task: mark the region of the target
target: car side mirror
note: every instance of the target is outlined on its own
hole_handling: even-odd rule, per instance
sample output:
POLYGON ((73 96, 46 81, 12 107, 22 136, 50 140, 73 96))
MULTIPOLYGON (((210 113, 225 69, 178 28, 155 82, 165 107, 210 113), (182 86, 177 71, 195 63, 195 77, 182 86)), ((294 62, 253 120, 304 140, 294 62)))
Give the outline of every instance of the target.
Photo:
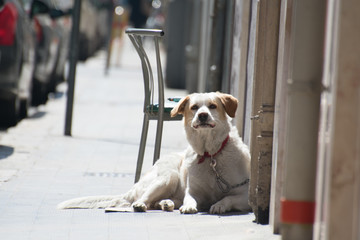
POLYGON ((48 14, 50 13, 50 9, 49 6, 42 2, 43 1, 34 0, 31 7, 30 13, 30 17, 32 18, 36 15, 41 14, 48 14))
POLYGON ((62 10, 56 9, 51 9, 49 12, 50 17, 54 19, 64 16, 65 16, 65 14, 62 10))

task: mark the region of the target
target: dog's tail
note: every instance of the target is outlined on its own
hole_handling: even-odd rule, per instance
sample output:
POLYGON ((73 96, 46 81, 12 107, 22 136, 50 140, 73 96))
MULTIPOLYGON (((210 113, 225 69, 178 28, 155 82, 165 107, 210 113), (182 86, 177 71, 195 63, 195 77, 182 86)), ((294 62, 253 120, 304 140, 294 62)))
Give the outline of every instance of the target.
POLYGON ((131 203, 128 201, 124 195, 118 195, 116 196, 92 196, 76 198, 65 201, 59 204, 58 204, 57 208, 60 209, 94 209, 98 208, 119 207, 130 207, 131 203))

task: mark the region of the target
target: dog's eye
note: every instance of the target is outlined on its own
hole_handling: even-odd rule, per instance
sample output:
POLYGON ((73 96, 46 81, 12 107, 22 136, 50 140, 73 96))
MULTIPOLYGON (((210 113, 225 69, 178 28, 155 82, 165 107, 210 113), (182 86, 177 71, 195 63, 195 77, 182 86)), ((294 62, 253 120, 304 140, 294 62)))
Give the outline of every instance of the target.
POLYGON ((198 110, 200 108, 196 105, 192 105, 194 106, 191 106, 191 110, 198 110))
POLYGON ((218 106, 214 104, 210 104, 209 107, 209 109, 216 109, 217 107, 218 106))

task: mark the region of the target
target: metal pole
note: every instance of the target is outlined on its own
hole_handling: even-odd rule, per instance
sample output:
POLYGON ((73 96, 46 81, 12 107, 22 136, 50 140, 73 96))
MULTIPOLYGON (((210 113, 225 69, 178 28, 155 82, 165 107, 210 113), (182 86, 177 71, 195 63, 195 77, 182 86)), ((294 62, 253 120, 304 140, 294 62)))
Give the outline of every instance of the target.
POLYGON ((70 63, 68 80, 67 103, 66 108, 65 131, 65 136, 71 136, 72 117, 73 109, 74 94, 75 82, 76 67, 78 56, 78 47, 79 31, 81 7, 81 0, 75 0, 73 10, 72 20, 73 18, 70 46, 70 60, 69 58, 70 63))

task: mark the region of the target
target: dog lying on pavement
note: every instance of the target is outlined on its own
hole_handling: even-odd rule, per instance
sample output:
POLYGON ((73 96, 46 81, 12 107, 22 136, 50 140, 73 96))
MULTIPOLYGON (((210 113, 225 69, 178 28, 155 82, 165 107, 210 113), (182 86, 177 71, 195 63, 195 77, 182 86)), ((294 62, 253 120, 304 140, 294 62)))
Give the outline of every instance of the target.
POLYGON ((192 214, 202 211, 208 211, 212 214, 220 214, 230 211, 241 211, 246 212, 252 210, 248 204, 248 189, 250 166, 250 156, 248 148, 242 141, 235 127, 231 125, 230 121, 235 115, 238 101, 232 95, 217 92, 215 93, 196 93, 183 98, 171 112, 172 117, 178 114, 184 115, 184 125, 189 147, 184 153, 161 157, 148 172, 125 194, 116 196, 92 196, 73 199, 58 204, 58 209, 81 208, 97 208, 132 207, 134 211, 143 212, 149 209, 161 209, 165 211, 172 211, 178 208, 181 213, 192 214))

